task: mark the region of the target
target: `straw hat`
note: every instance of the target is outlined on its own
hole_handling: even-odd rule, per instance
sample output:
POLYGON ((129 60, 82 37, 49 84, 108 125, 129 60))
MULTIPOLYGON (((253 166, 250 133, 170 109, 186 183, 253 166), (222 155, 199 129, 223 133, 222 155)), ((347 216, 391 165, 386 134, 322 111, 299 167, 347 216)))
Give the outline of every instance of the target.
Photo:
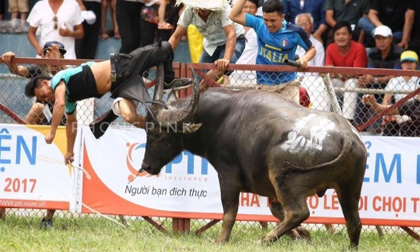
POLYGON ((220 11, 229 8, 229 1, 227 0, 177 0, 175 5, 179 5, 182 4, 188 7, 189 6, 193 8, 204 9, 215 11, 220 11))

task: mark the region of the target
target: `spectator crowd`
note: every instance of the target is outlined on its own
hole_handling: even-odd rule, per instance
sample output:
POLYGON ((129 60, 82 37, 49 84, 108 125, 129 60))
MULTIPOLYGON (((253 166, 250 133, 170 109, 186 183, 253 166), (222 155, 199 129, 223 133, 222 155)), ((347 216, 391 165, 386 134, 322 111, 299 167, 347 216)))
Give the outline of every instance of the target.
MULTIPOLYGON (((128 53, 140 46, 144 46, 154 43, 157 39, 168 40, 176 29, 179 17, 186 6, 179 0, 70 0, 0 0, 0 32, 7 33, 31 33, 30 28, 41 28, 41 44, 37 45, 29 38, 31 43, 40 55, 40 50, 46 41, 78 40, 75 44, 87 45, 90 51, 94 51, 98 39, 107 39, 111 37, 121 40, 121 52, 128 53), (44 37, 53 34, 59 34, 63 39, 49 39, 44 37), (84 33, 79 32, 78 25, 82 25, 84 33), (43 13, 42 22, 38 19, 39 13, 43 13), (108 23, 112 24, 107 28, 108 23)), ((420 32, 415 28, 420 22, 419 5, 418 1, 412 0, 393 1, 389 0, 345 0, 341 1, 329 0, 278 0, 284 4, 284 20, 293 24, 297 21, 296 17, 300 14, 310 14, 312 21, 311 36, 321 43, 325 48, 334 41, 333 29, 337 22, 349 22, 351 29, 352 40, 361 43, 367 48, 375 47, 374 30, 380 26, 386 26, 391 29, 394 44, 403 48, 413 50, 418 54, 420 50, 420 32)), ((262 16, 262 4, 265 0, 255 0, 257 7, 256 15, 262 16)), ((67 58, 71 57, 73 48, 69 48, 65 42, 68 52, 67 58)), ((213 3, 223 6, 220 1, 200 1, 213 3)), ((232 5, 237 1, 235 0, 226 1, 232 5)), ((79 56, 84 56, 83 52, 79 52, 79 56)))

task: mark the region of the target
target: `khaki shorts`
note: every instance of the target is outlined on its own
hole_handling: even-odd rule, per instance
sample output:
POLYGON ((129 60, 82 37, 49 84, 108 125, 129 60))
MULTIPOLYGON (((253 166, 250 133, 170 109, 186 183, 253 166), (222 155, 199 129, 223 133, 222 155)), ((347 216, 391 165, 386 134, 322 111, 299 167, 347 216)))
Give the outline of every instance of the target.
POLYGON ((9 0, 8 2, 9 6, 8 8, 8 12, 11 13, 17 12, 24 13, 29 11, 28 2, 28 0, 9 0))
POLYGON ((260 90, 264 90, 276 92, 282 95, 284 98, 289 99, 299 104, 300 99, 299 94, 299 90, 300 84, 298 81, 294 80, 287 83, 282 83, 278 85, 268 85, 260 84, 256 85, 256 89, 260 90))

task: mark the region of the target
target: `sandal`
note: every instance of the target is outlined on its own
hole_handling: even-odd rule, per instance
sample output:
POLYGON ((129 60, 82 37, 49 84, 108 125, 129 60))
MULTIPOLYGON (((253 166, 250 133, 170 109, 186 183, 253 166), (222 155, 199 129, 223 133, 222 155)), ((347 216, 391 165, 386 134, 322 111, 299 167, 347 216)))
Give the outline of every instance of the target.
POLYGON ((105 32, 104 32, 100 34, 100 38, 103 40, 105 40, 109 38, 109 35, 105 32))
POLYGON ((117 39, 121 39, 121 35, 120 35, 119 31, 115 31, 114 38, 117 39))
POLYGON ((158 25, 158 29, 163 30, 170 30, 174 28, 170 23, 166 23, 166 22, 164 23, 159 23, 158 25))
POLYGON ((105 32, 107 33, 109 37, 114 37, 115 33, 114 34, 114 30, 109 30, 105 32))

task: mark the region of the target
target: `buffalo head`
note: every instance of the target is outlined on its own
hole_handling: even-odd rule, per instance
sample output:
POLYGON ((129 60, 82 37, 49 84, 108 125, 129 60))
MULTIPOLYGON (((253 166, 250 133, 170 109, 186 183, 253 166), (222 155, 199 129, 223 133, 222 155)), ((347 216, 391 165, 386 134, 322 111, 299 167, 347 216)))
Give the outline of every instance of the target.
POLYGON ((167 103, 163 102, 163 67, 158 65, 157 72, 157 82, 153 100, 155 101, 151 108, 147 116, 146 129, 147 139, 145 156, 143 161, 141 170, 146 171, 151 174, 159 174, 162 167, 171 161, 184 150, 182 140, 183 134, 193 133, 202 125, 192 123, 193 118, 196 111, 199 98, 199 82, 193 70, 194 77, 192 94, 189 99, 171 101, 169 98, 167 103))

